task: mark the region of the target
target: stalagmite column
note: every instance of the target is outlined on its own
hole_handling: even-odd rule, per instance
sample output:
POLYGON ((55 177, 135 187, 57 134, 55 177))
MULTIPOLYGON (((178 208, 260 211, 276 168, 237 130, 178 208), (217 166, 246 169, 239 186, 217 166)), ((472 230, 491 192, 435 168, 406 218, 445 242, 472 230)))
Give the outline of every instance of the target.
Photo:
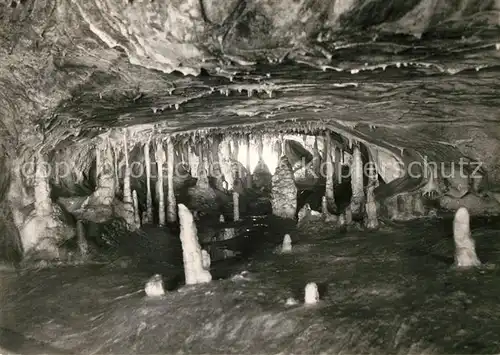
POLYGON ((128 153, 127 132, 127 130, 124 130, 123 142, 124 146, 124 154, 125 166, 124 179, 123 198, 123 202, 132 206, 133 200, 132 202, 132 197, 130 177, 130 173, 131 173, 130 169, 128 153))
POLYGON ((145 167, 146 175, 146 220, 142 220, 144 224, 153 222, 153 206, 152 202, 151 183, 151 170, 150 147, 150 141, 148 138, 148 142, 144 146, 145 167))
POLYGON ((334 173, 337 184, 341 184, 342 182, 342 162, 343 152, 339 147, 335 147, 334 152, 334 173))
POLYGON ((247 173, 246 182, 246 186, 248 189, 252 188, 252 180, 251 161, 251 144, 250 135, 246 135, 246 144, 247 148, 246 155, 246 165, 247 173))
POLYGON ((353 216, 352 211, 350 206, 347 206, 344 212, 345 220, 346 225, 351 225, 353 222, 353 216))
POLYGON ((468 210, 464 207, 460 207, 457 211, 454 218, 453 229, 455 245, 455 266, 459 268, 470 268, 482 265, 476 254, 475 247, 475 243, 471 235, 470 226, 470 218, 468 210))
POLYGON ((202 252, 198 240, 197 233, 197 229, 193 219, 193 216, 189 210, 184 204, 178 204, 180 227, 180 236, 183 253, 183 260, 185 276, 185 281, 186 285, 210 282, 212 277, 209 271, 204 269, 203 266, 202 252))
POLYGON ((171 223, 175 222, 177 220, 176 201, 174 190, 174 182, 173 178, 175 166, 174 168, 174 147, 170 136, 167 136, 167 197, 167 221, 171 223))
POLYGON ((325 195, 327 199, 328 209, 333 212, 336 211, 336 204, 334 194, 334 168, 332 160, 332 149, 336 149, 332 144, 330 133, 326 131, 325 138, 325 151, 324 156, 325 154, 326 170, 326 180, 325 195))
POLYGON ((221 160, 219 159, 220 143, 220 136, 214 136, 210 146, 210 150, 209 173, 214 179, 216 189, 220 190, 224 190, 223 181, 225 180, 222 168, 221 160))
POLYGON ((318 147, 318 138, 316 135, 315 138, 313 148, 313 150, 312 169, 316 176, 320 176, 321 170, 320 172, 321 164, 321 158, 318 147))
POLYGON ((88 255, 88 250, 89 248, 88 243, 86 239, 84 226, 83 221, 79 220, 76 223, 76 227, 77 243, 80 255, 82 258, 86 258, 88 255))
POLYGON ((363 164, 359 142, 355 142, 353 145, 353 153, 351 169, 351 185, 352 189, 351 208, 353 215, 359 215, 363 210, 363 206, 365 199, 363 187, 363 164))
POLYGON ((103 205, 110 206, 113 202, 115 196, 116 186, 115 174, 113 160, 113 156, 111 146, 109 140, 103 140, 96 148, 96 187, 91 199, 90 204, 95 205, 103 205))
POLYGON ((201 159, 197 156, 195 152, 196 148, 196 143, 194 143, 188 146, 188 159, 191 175, 192 177, 197 178, 198 176, 198 170, 201 159))
POLYGON ((234 180, 231 161, 232 161, 231 141, 229 138, 225 138, 220 146, 223 147, 219 151, 219 160, 221 163, 221 172, 227 184, 227 189, 232 191, 234 180))
POLYGON ((272 178, 272 201, 271 201, 273 213, 275 215, 284 218, 294 219, 295 217, 297 206, 297 188, 295 184, 292 168, 286 156, 283 156, 280 161, 272 178))
POLYGON ((159 225, 162 226, 165 224, 165 207, 164 198, 163 169, 163 165, 165 161, 165 154, 161 140, 157 140, 156 145, 155 158, 156 160, 158 173, 157 174, 157 187, 158 203, 159 225))
POLYGON ((140 228, 141 224, 139 207, 138 198, 136 190, 133 190, 132 195, 134 211, 134 222, 137 228, 140 228))
POLYGON ((235 221, 239 221, 240 217, 239 212, 239 195, 237 192, 233 192, 232 197, 233 195, 233 220, 235 221))
POLYGON ((379 225, 377 215, 377 208, 374 193, 375 186, 374 185, 370 185, 367 189, 366 212, 365 227, 368 229, 377 229, 379 225))

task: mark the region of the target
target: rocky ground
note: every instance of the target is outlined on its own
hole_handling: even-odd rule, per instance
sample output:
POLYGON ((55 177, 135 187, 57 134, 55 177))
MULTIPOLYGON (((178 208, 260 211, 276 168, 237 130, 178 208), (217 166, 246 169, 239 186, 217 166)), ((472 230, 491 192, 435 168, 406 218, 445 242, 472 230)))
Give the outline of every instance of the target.
POLYGON ((117 263, 1 272, 1 313, 0 346, 4 353, 34 354, 47 353, 101 354, 204 353, 413 353, 498 353, 500 349, 498 336, 500 307, 498 303, 500 244, 498 240, 499 220, 473 220, 473 235, 476 239, 478 254, 484 265, 481 269, 464 272, 453 269, 453 244, 451 219, 445 219, 386 224, 380 231, 370 232, 358 230, 336 231, 318 223, 308 225, 300 230, 290 230, 294 246, 292 253, 281 255, 274 250, 285 232, 281 223, 267 221, 267 227, 247 236, 256 242, 251 250, 238 259, 212 263, 212 274, 215 280, 209 284, 193 287, 182 286, 182 273, 177 259, 148 267, 117 263), (162 273, 169 291, 162 299, 147 299, 143 291, 144 284, 154 271, 162 273), (319 284, 321 302, 314 306, 303 306, 303 288, 309 281, 319 284), (285 305, 287 298, 294 298, 299 304, 285 305))

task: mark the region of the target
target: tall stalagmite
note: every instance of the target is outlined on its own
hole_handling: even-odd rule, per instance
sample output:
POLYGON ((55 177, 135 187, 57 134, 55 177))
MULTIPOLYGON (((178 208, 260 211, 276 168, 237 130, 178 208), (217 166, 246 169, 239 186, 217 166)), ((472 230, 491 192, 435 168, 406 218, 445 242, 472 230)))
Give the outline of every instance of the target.
POLYGON ((174 161, 174 147, 170 136, 167 136, 166 140, 167 142, 167 221, 171 223, 177 221, 176 200, 174 189, 174 178, 173 180, 175 166, 174 161))
POLYGON ((295 217, 297 206, 297 188, 295 184, 292 168, 287 157, 283 156, 280 161, 272 178, 272 210, 274 215, 284 218, 295 219, 295 217))
POLYGON ((455 266, 459 268, 470 268, 482 265, 476 254, 475 247, 475 242, 471 235, 470 226, 470 216, 468 210, 464 207, 460 207, 457 211, 454 218, 453 227, 453 233, 455 244, 455 266))
POLYGON ((351 183, 352 193, 351 204, 351 208, 353 215, 357 216, 363 212, 363 205, 365 201, 364 191, 363 186, 363 164, 361 152, 359 143, 355 142, 353 145, 353 154, 351 168, 351 183))
POLYGON ((233 195, 233 220, 235 221, 239 221, 240 217, 239 210, 239 196, 238 192, 233 192, 232 197, 233 195))
POLYGON ((156 144, 155 158, 157 165, 157 178, 156 191, 158 199, 158 205, 159 225, 162 226, 165 224, 165 207, 164 194, 163 171, 163 167, 165 160, 165 153, 163 147, 162 141, 157 139, 156 144))
POLYGON ((202 250, 198 241, 197 230, 192 214, 186 206, 180 203, 178 206, 180 226, 180 237, 182 246, 185 277, 185 281, 186 285, 210 282, 212 277, 209 271, 203 268, 202 250))

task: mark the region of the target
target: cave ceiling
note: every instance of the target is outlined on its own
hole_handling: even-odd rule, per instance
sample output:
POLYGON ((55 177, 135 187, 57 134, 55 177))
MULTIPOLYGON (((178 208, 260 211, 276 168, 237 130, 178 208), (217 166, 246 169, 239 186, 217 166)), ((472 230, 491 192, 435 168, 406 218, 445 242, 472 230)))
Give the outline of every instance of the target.
POLYGON ((499 127, 500 85, 499 57, 500 53, 500 1, 456 0, 418 0, 408 1, 366 0, 234 0, 230 1, 190 0, 159 1, 117 0, 26 0, 0 2, 0 138, 6 151, 25 147, 54 148, 61 144, 89 139, 111 128, 130 127, 145 134, 217 129, 276 131, 276 122, 311 131, 333 128, 368 141, 373 140, 372 128, 377 127, 392 149, 418 144, 425 149, 431 139, 439 143, 440 138, 413 134, 421 126, 442 125, 499 127))

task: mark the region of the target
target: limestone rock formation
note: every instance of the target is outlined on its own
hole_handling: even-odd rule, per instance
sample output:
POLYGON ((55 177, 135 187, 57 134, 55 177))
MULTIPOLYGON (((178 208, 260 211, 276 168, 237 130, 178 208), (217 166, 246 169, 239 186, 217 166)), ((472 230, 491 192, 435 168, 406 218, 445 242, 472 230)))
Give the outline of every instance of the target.
POLYGON ((319 293, 317 284, 313 282, 307 284, 305 288, 304 303, 307 305, 313 305, 319 302, 320 296, 319 298, 319 293))
POLYGON ((165 295, 164 285, 163 280, 161 275, 157 274, 155 274, 148 280, 145 286, 145 292, 148 297, 160 297, 164 295, 165 295))
POLYGON ((281 250, 281 253, 288 253, 292 252, 292 242, 291 238, 289 234, 285 234, 285 235, 283 239, 281 250))
POLYGON ((476 254, 475 247, 475 242, 471 235, 470 226, 470 217, 467 208, 461 207, 456 211, 453 223, 453 233, 455 244, 455 266, 459 268, 468 268, 482 265, 476 254))
POLYGON ((180 226, 180 237, 182 245, 185 279, 186 285, 188 285, 211 282, 212 278, 211 273, 203 268, 203 260, 201 248, 198 241, 197 230, 192 214, 186 206, 180 203, 178 206, 180 226))
POLYGON ((272 206, 273 214, 282 218, 295 219, 296 210, 297 208, 297 188, 295 184, 292 168, 286 156, 283 156, 280 161, 272 178, 272 206))

